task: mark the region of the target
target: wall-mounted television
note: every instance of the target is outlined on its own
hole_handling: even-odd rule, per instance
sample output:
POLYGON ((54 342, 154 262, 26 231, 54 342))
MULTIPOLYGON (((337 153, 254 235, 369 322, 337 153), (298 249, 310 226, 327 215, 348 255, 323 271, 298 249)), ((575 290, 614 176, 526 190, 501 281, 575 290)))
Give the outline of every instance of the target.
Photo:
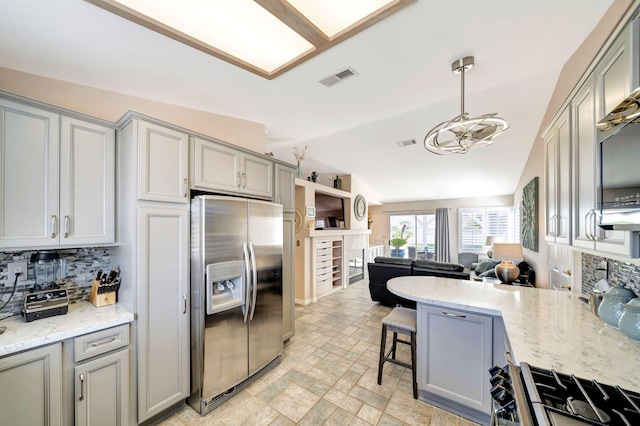
POLYGON ((317 192, 315 193, 316 223, 316 229, 337 229, 344 225, 344 202, 343 198, 323 193, 317 192))

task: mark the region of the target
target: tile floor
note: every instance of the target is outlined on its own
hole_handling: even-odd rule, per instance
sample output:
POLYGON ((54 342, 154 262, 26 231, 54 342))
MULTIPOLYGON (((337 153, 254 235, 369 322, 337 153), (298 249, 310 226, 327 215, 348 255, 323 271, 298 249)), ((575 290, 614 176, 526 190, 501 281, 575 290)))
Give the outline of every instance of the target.
MULTIPOLYGON (((392 309, 371 301, 366 281, 361 281, 323 298, 316 303, 305 306, 296 306, 296 334, 284 348, 283 362, 220 407, 203 417, 188 406, 161 422, 161 426, 206 425, 391 425, 474 426, 472 422, 412 398, 411 370, 389 363, 385 364, 382 385, 377 385, 377 369, 381 324, 382 319, 392 309)), ((410 361, 408 345, 399 345, 397 358, 410 361)))

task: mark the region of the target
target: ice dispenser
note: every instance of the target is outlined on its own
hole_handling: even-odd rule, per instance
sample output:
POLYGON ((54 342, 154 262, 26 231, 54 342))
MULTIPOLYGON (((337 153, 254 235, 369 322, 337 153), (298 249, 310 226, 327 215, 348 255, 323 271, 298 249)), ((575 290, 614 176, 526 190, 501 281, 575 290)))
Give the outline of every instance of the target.
POLYGON ((243 305, 244 288, 243 275, 243 263, 240 261, 229 261, 206 265, 206 272, 207 315, 209 315, 243 305))

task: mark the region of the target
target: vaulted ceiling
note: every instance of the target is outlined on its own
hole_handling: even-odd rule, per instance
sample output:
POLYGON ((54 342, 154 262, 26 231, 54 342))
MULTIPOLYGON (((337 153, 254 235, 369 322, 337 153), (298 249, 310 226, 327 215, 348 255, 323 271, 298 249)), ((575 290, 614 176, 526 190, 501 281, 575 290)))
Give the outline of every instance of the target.
POLYGON ((305 176, 318 171, 321 181, 337 174, 352 174, 384 202, 512 194, 520 177, 559 74, 565 62, 595 26, 614 0, 543 0, 532 2, 505 0, 418 1, 270 81, 120 17, 82 0, 22 0, 0 2, 0 66, 66 81, 263 123, 266 127, 265 150, 281 160, 294 163, 293 146, 309 146, 303 165, 305 176), (429 129, 460 114, 460 79, 451 73, 451 63, 464 56, 475 56, 475 66, 466 76, 465 110, 473 116, 497 111, 512 126, 491 145, 460 155, 442 157, 426 152, 421 143, 429 129), (317 81, 350 66, 359 74, 329 88, 317 81), (400 147, 395 142, 414 138, 417 144, 400 147))

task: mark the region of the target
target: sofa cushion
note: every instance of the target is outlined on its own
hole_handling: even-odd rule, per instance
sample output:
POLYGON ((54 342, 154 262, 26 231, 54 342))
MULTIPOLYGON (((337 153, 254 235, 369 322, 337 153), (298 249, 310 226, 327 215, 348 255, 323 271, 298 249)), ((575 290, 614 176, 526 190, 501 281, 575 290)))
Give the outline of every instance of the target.
POLYGON ((492 278, 497 278, 495 271, 495 266, 494 268, 487 270, 483 272, 478 275, 481 278, 489 277, 492 278))
POLYGON ((414 260, 413 263, 414 268, 420 268, 433 269, 445 271, 462 272, 464 271, 464 267, 462 264, 443 262, 428 260, 414 260))
POLYGON ((376 263, 393 264, 398 265, 402 265, 411 266, 413 262, 413 259, 394 257, 389 257, 379 256, 374 259, 375 264, 376 263))
POLYGON ((494 269, 496 265, 497 265, 502 261, 491 259, 487 259, 482 261, 477 265, 475 269, 475 273, 479 276, 483 273, 490 270, 494 269))

